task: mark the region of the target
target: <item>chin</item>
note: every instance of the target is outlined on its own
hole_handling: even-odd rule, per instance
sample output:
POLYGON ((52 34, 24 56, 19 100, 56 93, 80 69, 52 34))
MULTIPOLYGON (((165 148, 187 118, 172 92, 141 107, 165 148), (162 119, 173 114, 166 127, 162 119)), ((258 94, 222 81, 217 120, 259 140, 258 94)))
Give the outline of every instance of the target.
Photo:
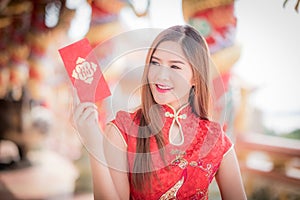
POLYGON ((164 98, 156 98, 154 97, 155 102, 160 105, 164 105, 169 103, 171 102, 166 100, 168 99, 164 98))
POLYGON ((173 107, 174 104, 177 104, 173 102, 175 101, 168 101, 160 99, 161 100, 155 100, 156 103, 160 105, 171 105, 173 107))
POLYGON ((155 98, 155 102, 160 105, 164 105, 169 103, 168 102, 163 100, 156 100, 155 98))

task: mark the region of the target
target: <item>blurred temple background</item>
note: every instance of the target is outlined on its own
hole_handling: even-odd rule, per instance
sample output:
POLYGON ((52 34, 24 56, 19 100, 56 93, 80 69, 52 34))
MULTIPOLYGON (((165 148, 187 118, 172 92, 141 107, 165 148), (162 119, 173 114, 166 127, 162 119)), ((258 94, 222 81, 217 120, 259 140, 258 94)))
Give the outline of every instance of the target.
MULTIPOLYGON (((248 199, 264 199, 293 200, 300 199, 300 68, 300 15, 299 0, 238 0, 64 0, 0 0, 0 199, 18 200, 33 199, 93 199, 91 175, 86 149, 71 123, 72 99, 71 85, 59 54, 58 49, 86 37, 95 49, 100 63, 111 63, 106 66, 100 65, 113 94, 109 100, 99 103, 99 115, 102 122, 110 121, 115 110, 135 107, 139 102, 138 94, 135 90, 140 81, 141 71, 134 69, 144 61, 144 52, 137 52, 124 56, 117 57, 119 45, 130 45, 131 41, 149 41, 148 36, 127 38, 118 37, 122 33, 143 28, 163 29, 176 24, 189 24, 199 30, 206 39, 211 53, 211 74, 214 105, 211 114, 211 118, 221 123, 225 131, 235 144, 248 199), (109 105, 113 104, 113 113, 107 112, 109 105)), ((210 199, 221 199, 214 180, 210 192, 210 199)))

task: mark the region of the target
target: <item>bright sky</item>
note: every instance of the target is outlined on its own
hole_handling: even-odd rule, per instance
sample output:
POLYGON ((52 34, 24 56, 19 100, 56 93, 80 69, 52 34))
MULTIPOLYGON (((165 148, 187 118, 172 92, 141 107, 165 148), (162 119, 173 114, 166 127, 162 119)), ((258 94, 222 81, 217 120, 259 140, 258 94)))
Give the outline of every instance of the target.
POLYGON ((242 44, 242 55, 234 69, 238 75, 258 89, 249 100, 256 107, 263 111, 263 124, 270 129, 274 130, 281 133, 285 133, 300 128, 300 32, 300 9, 298 14, 294 9, 297 0, 289 0, 285 9, 283 5, 284 0, 240 0, 236 2, 236 15, 238 19, 237 36, 238 41, 242 44))
POLYGON ((244 79, 260 88, 254 98, 254 103, 263 110, 275 112, 283 112, 290 111, 300 113, 300 22, 300 14, 293 9, 297 1, 289 0, 286 8, 282 7, 284 0, 240 0, 236 2, 236 13, 238 20, 238 33, 237 37, 242 46, 242 56, 234 70, 244 79))

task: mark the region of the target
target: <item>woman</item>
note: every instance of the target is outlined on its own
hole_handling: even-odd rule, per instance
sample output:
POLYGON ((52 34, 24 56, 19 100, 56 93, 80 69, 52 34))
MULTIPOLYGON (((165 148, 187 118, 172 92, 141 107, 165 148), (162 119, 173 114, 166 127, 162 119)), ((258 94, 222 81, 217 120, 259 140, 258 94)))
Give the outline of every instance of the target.
MULTIPOLYGON (((232 143, 222 130, 219 124, 208 119, 209 101, 209 51, 205 41, 193 27, 185 25, 186 26, 173 26, 163 31, 157 36, 148 52, 142 81, 141 94, 141 107, 132 113, 119 111, 114 120, 107 124, 104 133, 102 149, 106 156, 106 164, 101 163, 92 154, 90 157, 94 188, 94 199, 208 199, 208 189, 212 179, 216 178, 222 198, 231 200, 238 199, 246 199, 236 156, 232 143)), ((97 115, 97 110, 93 103, 81 103, 75 108, 74 117, 79 132, 83 135, 91 135, 98 134, 97 115)))

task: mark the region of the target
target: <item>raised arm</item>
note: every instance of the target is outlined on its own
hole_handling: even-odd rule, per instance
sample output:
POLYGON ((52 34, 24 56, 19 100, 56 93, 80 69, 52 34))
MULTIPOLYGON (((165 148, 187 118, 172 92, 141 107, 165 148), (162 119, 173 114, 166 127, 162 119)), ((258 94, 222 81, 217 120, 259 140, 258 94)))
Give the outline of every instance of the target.
POLYGON ((93 188, 95 200, 108 200, 129 199, 129 186, 127 168, 127 163, 126 146, 123 141, 116 128, 111 125, 107 126, 104 132, 101 131, 99 127, 97 118, 98 114, 96 106, 92 103, 81 103, 76 106, 74 112, 74 121, 83 143, 89 153, 91 169, 92 170, 93 188))
POLYGON ((233 148, 231 148, 226 154, 223 159, 219 169, 216 175, 216 180, 218 184, 221 193, 222 199, 223 200, 246 200, 247 198, 245 193, 243 184, 239 167, 237 159, 235 152, 233 148))
POLYGON ((111 177, 115 187, 117 194, 118 192, 119 199, 126 200, 128 200, 130 196, 129 182, 128 175, 128 170, 127 149, 127 145, 125 144, 123 139, 117 128, 111 124, 106 125, 105 134, 105 139, 103 143, 104 145, 104 149, 106 161, 108 165, 111 177))

